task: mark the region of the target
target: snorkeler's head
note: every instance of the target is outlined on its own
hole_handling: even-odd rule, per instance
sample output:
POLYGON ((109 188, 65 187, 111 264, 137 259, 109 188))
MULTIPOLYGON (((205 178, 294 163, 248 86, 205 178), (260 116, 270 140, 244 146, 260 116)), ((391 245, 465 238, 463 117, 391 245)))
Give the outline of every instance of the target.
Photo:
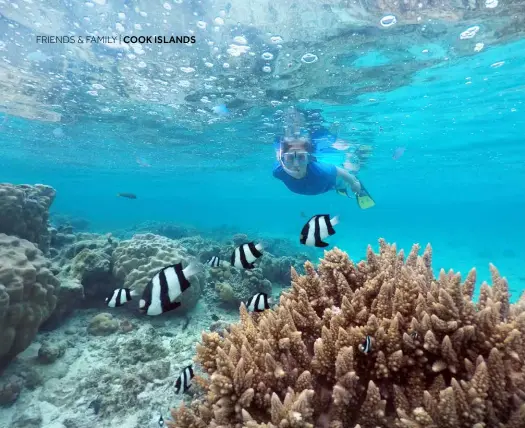
POLYGON ((308 164, 310 162, 313 149, 311 142, 309 138, 288 138, 284 137, 281 141, 278 157, 282 167, 288 174, 296 178, 301 178, 305 176, 308 164))

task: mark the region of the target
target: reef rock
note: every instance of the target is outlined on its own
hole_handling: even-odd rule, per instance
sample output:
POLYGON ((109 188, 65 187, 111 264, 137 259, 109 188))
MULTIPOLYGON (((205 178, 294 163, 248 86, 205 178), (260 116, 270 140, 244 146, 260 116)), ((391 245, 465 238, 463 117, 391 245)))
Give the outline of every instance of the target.
POLYGON ((51 314, 55 308, 57 300, 56 296, 60 283, 50 270, 51 263, 34 244, 26 240, 0 233, 0 368, 7 365, 11 359, 27 348, 35 336, 40 326, 51 314))
MULTIPOLYGON (((192 259, 188 254, 187 250, 175 241, 164 237, 152 234, 138 234, 129 240, 121 241, 113 254, 113 275, 122 282, 124 287, 131 288, 141 293, 152 277, 162 268, 180 262, 186 267, 192 259)), ((204 277, 199 274, 189 279, 192 285, 178 300, 183 305, 176 311, 180 313, 194 307, 201 294, 204 277)))
POLYGON ((50 235, 48 228, 49 209, 55 198, 57 192, 52 187, 44 185, 38 184, 34 186, 26 185, 15 185, 7 183, 0 183, 0 233, 3 233, 25 239, 35 244, 46 254, 50 244, 50 235))
POLYGON ((100 313, 91 319, 87 329, 88 333, 92 335, 99 336, 104 336, 109 335, 116 332, 119 328, 119 324, 117 320, 111 314, 107 313, 100 313))
POLYGON ((54 328, 64 320, 64 318, 68 316, 84 302, 84 289, 81 283, 76 279, 65 277, 60 277, 60 285, 57 292, 57 302, 56 307, 51 316, 42 324, 41 329, 45 329, 49 330, 54 328))

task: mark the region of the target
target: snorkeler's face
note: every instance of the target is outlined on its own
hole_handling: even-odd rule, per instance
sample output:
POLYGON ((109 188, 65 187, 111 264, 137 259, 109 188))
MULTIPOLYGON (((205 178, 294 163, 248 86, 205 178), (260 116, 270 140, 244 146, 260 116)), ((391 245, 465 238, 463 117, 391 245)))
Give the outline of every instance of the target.
POLYGON ((281 154, 281 160, 284 166, 291 171, 295 173, 302 174, 306 173, 307 166, 310 159, 310 155, 305 149, 304 145, 290 147, 286 152, 281 154))

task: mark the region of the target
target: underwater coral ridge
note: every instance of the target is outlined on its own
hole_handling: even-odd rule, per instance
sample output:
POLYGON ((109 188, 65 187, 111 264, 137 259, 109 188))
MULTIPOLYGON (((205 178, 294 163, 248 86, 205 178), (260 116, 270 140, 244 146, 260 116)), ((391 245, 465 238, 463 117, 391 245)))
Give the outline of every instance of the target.
POLYGON ((525 296, 517 304, 509 304, 508 283, 491 264, 492 287, 483 282, 477 303, 473 299, 477 271, 473 268, 462 283, 459 273, 441 271, 435 279, 431 267, 432 249, 428 244, 422 257, 418 255, 420 247, 414 244, 407 258, 393 246, 380 239, 380 250, 377 255, 368 246, 367 259, 356 264, 343 252, 336 248, 327 252, 316 270, 310 261, 305 263, 305 276, 299 276, 292 268, 292 288, 283 294, 276 309, 252 315, 241 305, 241 321, 224 334, 203 332, 195 358, 209 377, 195 380, 206 391, 203 397, 172 411, 173 421, 166 421, 170 427, 186 428, 223 427, 360 427, 431 428, 482 427, 525 428, 525 296), (366 354, 360 351, 367 337, 371 339, 371 351, 366 354))

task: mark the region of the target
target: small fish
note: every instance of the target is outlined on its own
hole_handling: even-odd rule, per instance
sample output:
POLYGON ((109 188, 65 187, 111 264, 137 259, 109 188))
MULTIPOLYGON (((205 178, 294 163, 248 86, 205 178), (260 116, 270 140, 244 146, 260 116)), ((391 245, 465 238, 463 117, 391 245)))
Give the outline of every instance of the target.
POLYGON ((158 425, 161 427, 164 426, 164 420, 161 414, 158 421, 158 425))
POLYGON ((300 216, 304 218, 306 218, 306 213, 305 215, 304 211, 301 211, 300 216))
POLYGON ((392 159, 396 160, 400 158, 404 153, 406 148, 404 147, 397 147, 394 151, 392 157, 392 159))
POLYGON ((254 242, 250 242, 241 245, 234 250, 231 256, 231 265, 238 268, 251 269, 255 268, 253 262, 262 256, 263 247, 262 244, 254 244, 254 242))
POLYGON ((214 106, 212 109, 212 111, 216 114, 220 116, 226 116, 230 113, 228 109, 225 104, 219 104, 221 105, 214 106))
POLYGON ((382 132, 383 132, 383 130, 382 126, 379 126, 379 131, 382 132))
POLYGON ((93 408, 93 410, 96 416, 99 412, 101 407, 101 399, 99 398, 94 399, 96 400, 91 401, 91 402, 88 407, 89 408, 93 408))
POLYGON ((223 264, 221 260, 220 257, 216 256, 212 256, 211 258, 206 261, 206 264, 211 267, 218 267, 223 264))
POLYGON ((120 288, 115 290, 107 297, 106 297, 105 301, 108 307, 112 307, 112 308, 121 306, 128 302, 132 300, 132 297, 136 297, 139 295, 136 291, 129 288, 120 288))
POLYGON ((175 385, 175 390, 176 394, 180 393, 182 386, 182 393, 184 393, 190 388, 191 384, 191 379, 193 379, 194 375, 193 369, 191 363, 190 365, 184 368, 178 378, 175 385))
POLYGON ((137 196, 135 194, 131 193, 118 193, 117 196, 126 198, 131 199, 137 199, 137 196))
POLYGON ((273 304, 272 298, 265 293, 256 293, 248 300, 246 304, 248 311, 253 312, 262 312, 265 310, 270 309, 270 304, 273 304))
POLYGON ((305 245, 319 247, 327 247, 329 244, 323 241, 323 239, 336 233, 333 227, 338 224, 339 220, 338 216, 334 216, 331 220, 328 214, 323 214, 319 215, 315 215, 303 226, 300 237, 300 242, 305 245))
POLYGON ((417 331, 413 331, 410 333, 410 337, 411 336, 413 340, 417 340, 419 339, 419 335, 417 331))
POLYGON ((364 353, 367 354, 369 354, 372 350, 371 336, 367 335, 363 343, 359 345, 359 350, 364 353))
POLYGON ((215 315, 217 314, 212 314, 211 317, 213 321, 218 321, 220 319, 219 316, 215 315))
POLYGON ((165 312, 173 310, 179 307, 182 303, 174 301, 192 284, 187 279, 201 271, 200 268, 196 263, 189 264, 186 268, 182 269, 182 263, 178 263, 173 265, 165 267, 155 274, 145 287, 141 300, 139 302, 139 310, 151 316, 159 315, 165 312))

